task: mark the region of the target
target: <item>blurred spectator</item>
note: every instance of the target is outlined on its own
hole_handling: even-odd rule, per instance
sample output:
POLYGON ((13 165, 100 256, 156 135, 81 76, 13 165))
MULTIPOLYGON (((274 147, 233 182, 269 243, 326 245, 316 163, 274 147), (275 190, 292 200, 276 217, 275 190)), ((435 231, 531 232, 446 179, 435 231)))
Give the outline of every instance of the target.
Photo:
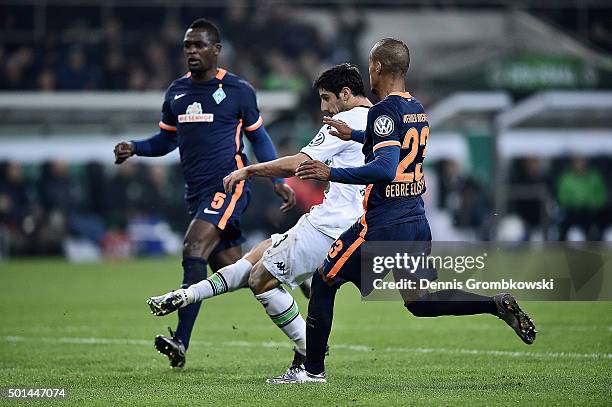
POLYGON ((558 179, 557 198, 562 211, 559 235, 559 240, 566 240, 569 229, 573 226, 580 228, 588 240, 601 240, 602 234, 603 212, 606 202, 606 189, 602 175, 598 170, 590 168, 586 158, 577 156, 571 159, 570 168, 566 169, 558 179))
POLYGON ((60 66, 57 71, 56 78, 58 89, 63 90, 92 89, 96 89, 100 87, 101 81, 101 76, 97 68, 88 65, 87 56, 81 48, 75 48, 69 52, 66 63, 60 66))
POLYGON ((54 91, 56 88, 56 79, 55 74, 52 70, 46 69, 41 71, 37 79, 37 86, 38 90, 43 91, 54 91))
POLYGON ((367 30, 367 23, 362 11, 354 7, 340 7, 336 14, 338 24, 336 38, 334 42, 334 61, 351 61, 356 64, 363 62, 358 60, 360 53, 358 50, 360 37, 367 30))
POLYGON ((100 217, 93 213, 87 203, 87 195, 83 189, 70 175, 70 169, 67 163, 60 161, 53 161, 43 165, 43 171, 39 183, 39 199, 47 215, 47 222, 67 227, 68 231, 80 237, 96 243, 101 241, 106 230, 104 223, 100 217))
POLYGON ((454 208, 453 215, 455 226, 475 230, 477 239, 484 240, 489 240, 492 203, 478 180, 469 176, 464 181, 461 187, 459 197, 458 206, 454 208))
POLYGON ((20 164, 12 162, 0 164, 0 233, 6 233, 8 238, 9 247, 8 248, 10 254, 23 253, 27 246, 27 234, 32 232, 31 219, 29 224, 25 221, 31 210, 27 184, 23 174, 23 170, 20 164))
MULTIPOLYGON (((169 11, 160 10, 162 25, 153 31, 139 30, 137 36, 123 23, 140 19, 136 10, 122 10, 121 18, 104 17, 98 27, 93 19, 74 20, 68 24, 47 25, 41 47, 35 49, 22 44, 15 47, 0 46, 0 89, 78 90, 83 89, 136 90, 165 89, 172 79, 182 76, 186 70, 182 56, 182 40, 185 29, 190 22, 169 11)), ((323 40, 319 29, 315 24, 305 22, 301 15, 303 7, 258 2, 257 7, 252 7, 252 2, 234 0, 218 13, 213 12, 211 16, 221 29, 224 48, 220 61, 224 67, 241 75, 258 87, 264 86, 268 89, 302 91, 309 88, 312 78, 321 68, 323 59, 331 62, 348 60, 357 42, 358 28, 363 22, 362 16, 347 8, 341 15, 341 24, 337 34, 343 50, 334 57, 330 38, 323 40)), ((10 23, 10 15, 4 19, 10 23)))
POLYGON ((111 90, 124 90, 127 86, 127 82, 125 72, 126 68, 125 63, 125 59, 122 53, 118 49, 114 49, 106 54, 103 71, 104 88, 111 90))
POLYGON ((534 229, 543 227, 547 219, 547 212, 550 182, 543 159, 538 157, 534 156, 519 160, 516 167, 513 167, 512 175, 510 180, 511 184, 510 205, 512 209, 525 223, 527 227, 527 239, 534 229))
POLYGON ((252 25, 251 18, 248 7, 245 1, 239 0, 234 0, 229 3, 225 10, 224 17, 223 27, 222 29, 225 37, 229 38, 233 43, 240 44, 248 44, 253 38, 254 33, 252 29, 252 25))
POLYGON ((128 161, 117 167, 117 173, 111 178, 108 189, 108 194, 111 199, 108 208, 108 214, 109 224, 113 227, 123 229, 125 228, 130 218, 137 216, 140 212, 142 207, 148 204, 144 201, 147 179, 144 165, 128 161))
POLYGON ((147 89, 147 76, 143 69, 138 66, 130 71, 127 84, 129 90, 136 90, 141 91, 147 89))
POLYGON ((163 165, 150 165, 148 168, 146 188, 143 192, 143 203, 145 204, 140 206, 140 211, 147 214, 148 216, 167 221, 175 230, 183 230, 188 221, 185 212, 185 207, 182 201, 182 193, 178 192, 171 184, 167 167, 163 165))
POLYGON ((35 56, 32 48, 26 46, 22 46, 15 52, 7 56, 3 63, 4 67, 2 77, 0 80, 3 88, 13 90, 31 89, 37 84, 30 78, 36 78, 36 75, 34 71, 34 60, 35 56))
POLYGON ((104 217, 109 212, 109 203, 112 198, 108 195, 108 186, 106 180, 105 170, 103 165, 97 162, 90 162, 85 165, 83 181, 82 182, 85 196, 84 201, 85 205, 91 212, 100 217, 104 217))
POLYGON ((164 89, 174 78, 169 77, 172 70, 169 58, 162 43, 156 39, 151 38, 145 48, 145 59, 144 63, 148 68, 147 83, 146 87, 150 89, 164 89))
POLYGON ((297 92, 303 91, 308 85, 305 79, 299 75, 294 62, 284 56, 278 50, 273 50, 268 55, 266 60, 268 72, 262 81, 263 88, 269 90, 287 90, 297 92))
POLYGON ((438 195, 439 199, 438 204, 439 208, 451 210, 459 205, 460 191, 463 184, 463 178, 460 165, 457 161, 448 159, 437 161, 436 168, 438 175, 438 195))

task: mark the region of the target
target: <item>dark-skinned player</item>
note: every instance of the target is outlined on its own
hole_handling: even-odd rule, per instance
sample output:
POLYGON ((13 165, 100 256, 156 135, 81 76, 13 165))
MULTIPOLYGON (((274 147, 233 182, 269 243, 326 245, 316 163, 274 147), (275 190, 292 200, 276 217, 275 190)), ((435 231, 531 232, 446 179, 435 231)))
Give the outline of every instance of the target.
MULTIPOLYGON (((145 140, 118 143, 114 150, 117 165, 133 155, 151 157, 164 156, 178 147, 186 186, 185 196, 192 219, 184 238, 182 266, 183 270, 182 289, 207 278, 208 264, 215 271, 242 258, 241 244, 244 240, 240 228, 240 217, 247 207, 249 199, 249 180, 242 181, 230 195, 223 188, 223 177, 248 164, 243 149, 243 134, 250 141, 255 155, 260 162, 277 159, 274 146, 264 126, 257 104, 255 92, 249 83, 217 66, 217 60, 222 48, 218 28, 208 20, 198 19, 189 26, 184 37, 184 53, 189 70, 188 74, 172 82, 165 94, 159 133, 145 140)), ((199 302, 181 309, 178 314, 178 324, 174 333, 170 330, 170 337, 158 335, 154 340, 158 351, 168 356, 172 367, 182 367, 185 363, 185 353, 200 306, 199 302)), ((280 179, 273 179, 275 193, 285 201, 280 210, 287 211, 295 205, 294 192, 280 179)))
MULTIPOLYGON (((346 282, 354 283, 366 296, 371 288, 361 282, 361 246, 365 241, 398 242, 424 242, 425 247, 433 240, 421 196, 425 189, 423 162, 429 135, 429 125, 423 107, 405 88, 405 78, 410 60, 408 47, 399 40, 387 38, 376 43, 369 54, 369 74, 372 91, 382 100, 369 110, 366 131, 353 130, 345 123, 333 118, 325 118, 324 123, 336 128, 329 133, 345 140, 351 139, 362 143, 366 162, 364 166, 349 168, 331 168, 318 161, 311 160, 301 163, 295 174, 301 178, 343 183, 367 185, 363 204, 364 212, 360 219, 347 230, 333 243, 323 264, 313 276, 306 326, 306 359, 302 368, 290 370, 274 380, 274 384, 314 382, 321 383, 327 382, 324 361, 332 323, 335 296, 339 287, 346 282)), ((455 289, 434 291, 414 289, 401 291, 405 307, 416 317, 435 317, 449 315, 491 314, 504 320, 526 344, 530 344, 535 340, 536 332, 534 322, 521 309, 512 295, 505 293, 490 297, 455 289)), ((417 278, 432 280, 438 278, 435 269, 416 270, 417 278)))

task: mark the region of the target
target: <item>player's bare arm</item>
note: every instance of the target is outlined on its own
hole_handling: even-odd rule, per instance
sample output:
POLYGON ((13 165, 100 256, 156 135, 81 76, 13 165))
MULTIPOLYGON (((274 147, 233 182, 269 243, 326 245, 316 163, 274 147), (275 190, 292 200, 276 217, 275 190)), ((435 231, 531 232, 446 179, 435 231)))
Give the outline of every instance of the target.
MULTIPOLYGON (((301 153, 291 156, 283 157, 278 159, 266 162, 254 164, 234 171, 224 178, 223 182, 226 193, 231 193, 239 182, 245 180, 250 177, 272 177, 283 178, 295 176, 295 171, 300 163, 309 159, 308 155, 301 153)), ((296 203, 295 195, 292 190, 288 185, 281 183, 274 184, 275 193, 283 198, 284 203, 281 207, 281 211, 286 212, 293 208, 296 203)))
POLYGON ((128 142, 119 142, 114 148, 115 164, 121 164, 134 154, 134 147, 132 143, 128 142))
POLYGON ((271 161, 250 165, 234 171, 225 177, 223 181, 226 193, 231 193, 237 183, 250 177, 268 177, 285 178, 295 176, 295 171, 300 163, 309 159, 308 155, 301 153, 295 155, 280 158, 271 161))
POLYGON ((330 179, 331 170, 329 166, 319 161, 313 160, 308 160, 301 163, 298 167, 295 173, 296 176, 303 180, 309 179, 323 181, 329 181, 330 179))

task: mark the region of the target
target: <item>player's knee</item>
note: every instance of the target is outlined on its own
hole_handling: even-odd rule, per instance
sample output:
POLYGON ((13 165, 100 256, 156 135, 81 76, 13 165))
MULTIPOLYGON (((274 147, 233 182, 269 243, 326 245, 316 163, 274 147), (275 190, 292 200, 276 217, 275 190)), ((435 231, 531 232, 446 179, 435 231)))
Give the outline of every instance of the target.
POLYGON ((250 288, 255 295, 262 294, 269 291, 274 289, 280 286, 280 281, 270 274, 261 261, 259 261, 253 268, 250 272, 248 282, 250 288))
POLYGON ((184 240, 183 245, 183 257, 198 257, 202 254, 205 244, 204 239, 189 238, 184 240))
POLYGON ((203 280, 207 278, 207 264, 205 260, 200 258, 194 257, 185 257, 182 262, 183 270, 183 280, 180 288, 186 288, 203 280))
POLYGON ((249 275, 248 282, 249 287, 255 295, 261 294, 263 292, 263 277, 261 269, 261 263, 258 263, 251 271, 249 275))

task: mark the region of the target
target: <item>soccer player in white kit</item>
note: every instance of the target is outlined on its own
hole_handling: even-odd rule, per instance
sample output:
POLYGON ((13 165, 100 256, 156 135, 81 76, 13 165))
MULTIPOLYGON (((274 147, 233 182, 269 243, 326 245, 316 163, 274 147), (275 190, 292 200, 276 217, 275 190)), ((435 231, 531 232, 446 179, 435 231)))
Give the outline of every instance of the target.
MULTIPOLYGON (((311 277, 319 265, 323 262, 332 243, 362 215, 364 186, 337 183, 331 182, 326 192, 324 200, 300 218, 294 227, 281 234, 275 234, 258 245, 237 262, 221 269, 209 278, 189 287, 147 300, 153 314, 159 316, 166 315, 186 305, 241 288, 249 286, 272 320, 295 344, 292 367, 303 364, 306 348, 306 333, 305 322, 294 299, 281 285, 285 284, 293 289, 311 277)), ((291 177, 300 163, 310 159, 328 163, 333 167, 356 167, 364 164, 362 145, 353 141, 344 141, 329 134, 329 127, 324 125, 310 143, 297 154, 262 163, 254 164, 232 172, 224 180, 225 190, 229 193, 237 183, 252 176, 263 177, 291 177)), ((366 129, 368 110, 372 105, 365 95, 364 85, 358 69, 346 62, 324 71, 314 83, 321 99, 321 110, 355 129, 366 129)))

